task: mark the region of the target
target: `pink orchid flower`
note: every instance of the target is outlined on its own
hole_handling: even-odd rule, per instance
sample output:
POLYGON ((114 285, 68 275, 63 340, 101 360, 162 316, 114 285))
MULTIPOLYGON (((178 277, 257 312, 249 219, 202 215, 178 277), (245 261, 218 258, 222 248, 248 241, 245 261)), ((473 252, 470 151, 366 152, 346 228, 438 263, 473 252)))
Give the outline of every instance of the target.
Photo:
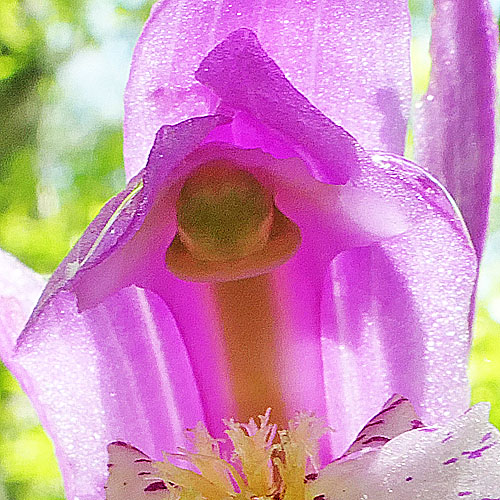
MULTIPOLYGON (((333 498, 362 498, 370 490, 375 498, 385 498, 385 486, 393 484, 394 467, 427 470, 424 456, 452 461, 444 484, 471 498, 498 497, 491 465, 498 457, 498 435, 486 425, 483 406, 459 418, 470 402, 466 371, 477 256, 481 251, 486 223, 493 142, 493 73, 496 33, 487 2, 480 0, 436 0, 433 41, 434 63, 430 95, 422 109, 418 155, 423 165, 450 187, 471 230, 472 241, 456 204, 434 176, 402 157, 411 94, 409 64, 409 15, 403 0, 257 3, 250 0, 185 2, 158 1, 136 47, 125 99, 125 161, 128 187, 109 201, 50 279, 20 336, 41 286, 40 279, 2 253, 3 282, 1 355, 29 395, 54 443, 69 500, 103 500, 109 455, 126 450, 119 467, 130 471, 130 453, 157 459, 185 444, 185 430, 203 422, 217 439, 224 434, 223 419, 234 417, 243 421, 271 406, 280 428, 298 411, 313 412, 336 431, 321 443, 321 465, 343 456, 322 472, 307 491, 333 498), (422 431, 405 428, 406 413, 397 411, 397 433, 385 427, 374 437, 387 438, 383 447, 350 457, 349 445, 394 392, 406 395, 424 421, 437 427, 435 442, 422 431), (360 483, 357 490, 338 492, 346 476, 360 483), (434 450, 444 433, 452 435, 451 445, 434 450), (480 454, 475 462, 457 456, 459 451, 480 454)), ((129 499, 162 497, 166 491, 145 487, 129 499)), ((403 489, 393 486, 397 498, 420 498, 415 489, 403 489)))

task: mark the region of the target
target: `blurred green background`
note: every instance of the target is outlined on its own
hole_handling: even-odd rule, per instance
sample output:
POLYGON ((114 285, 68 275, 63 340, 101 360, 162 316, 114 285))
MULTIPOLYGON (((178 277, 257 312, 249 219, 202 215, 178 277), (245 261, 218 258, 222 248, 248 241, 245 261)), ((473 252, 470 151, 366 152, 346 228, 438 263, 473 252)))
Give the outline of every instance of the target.
MULTIPOLYGON (((14 254, 39 273, 50 274, 106 201, 124 186, 125 179, 122 167, 122 96, 134 43, 148 14, 153 0, 0 0, 0 247, 14 254)), ((0 367, 0 500, 55 500, 64 498, 60 477, 50 442, 43 432, 28 401, 8 372, 0 367)), ((492 420, 500 428, 500 177, 497 175, 493 199, 491 227, 481 276, 474 346, 470 366, 474 402, 487 400, 493 403, 492 420)), ((425 92, 430 68, 428 49, 431 0, 410 0, 414 31, 412 51, 416 99, 425 92)), ((494 0, 494 8, 498 15, 500 0, 494 0)))

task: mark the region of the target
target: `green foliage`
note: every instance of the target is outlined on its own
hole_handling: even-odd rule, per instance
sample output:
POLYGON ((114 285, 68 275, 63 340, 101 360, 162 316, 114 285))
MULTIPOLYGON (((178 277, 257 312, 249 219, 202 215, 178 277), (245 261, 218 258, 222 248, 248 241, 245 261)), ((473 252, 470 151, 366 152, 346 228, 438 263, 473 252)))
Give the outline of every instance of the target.
POLYGON ((470 370, 470 376, 472 383, 472 404, 482 401, 490 401, 492 405, 490 417, 491 421, 500 427, 500 377, 499 373, 500 361, 500 324, 493 320, 483 305, 478 307, 475 329, 474 347, 471 355, 470 370))
POLYGON ((0 375, 0 402, 1 406, 0 417, 0 454, 1 460, 0 477, 2 485, 0 485, 0 499, 58 500, 63 498, 60 474, 58 470, 51 443, 43 431, 34 412, 25 396, 17 384, 6 370, 1 370, 0 375))
MULTIPOLYGON (((67 98, 61 83, 61 70, 79 53, 89 50, 100 50, 100 42, 93 34, 92 27, 87 18, 88 1, 60 0, 26 3, 16 0, 0 0, 0 247, 14 254, 30 267, 42 274, 50 274, 62 259, 106 201, 124 186, 121 118, 104 120, 99 117, 87 117, 83 128, 78 103, 67 98), (71 43, 60 44, 65 35, 71 43)), ((26 397, 10 374, 0 367, 0 500, 62 500, 64 496, 60 475, 52 447, 26 397)), ((125 9, 117 2, 113 10, 117 19, 117 30, 125 26, 130 32, 130 50, 151 5, 149 0, 135 10, 125 9)))

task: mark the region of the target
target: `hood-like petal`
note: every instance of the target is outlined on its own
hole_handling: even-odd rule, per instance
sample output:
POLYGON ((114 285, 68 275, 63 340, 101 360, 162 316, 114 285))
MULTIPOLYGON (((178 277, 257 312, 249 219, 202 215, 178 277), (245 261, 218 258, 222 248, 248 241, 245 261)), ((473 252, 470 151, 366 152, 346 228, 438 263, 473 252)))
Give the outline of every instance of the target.
POLYGON ((248 0, 212 0, 177 2, 162 0, 155 5, 137 45, 125 97, 125 139, 124 151, 127 175, 129 179, 144 166, 156 132, 164 123, 173 124, 192 117, 212 113, 217 102, 210 93, 194 79, 194 72, 208 52, 232 31, 245 26, 255 31, 263 45, 294 85, 327 116, 333 118, 368 148, 376 148, 395 153, 403 152, 411 90, 409 55, 410 24, 407 1, 393 0, 382 2, 361 1, 353 2, 347 0, 299 2, 288 0, 277 3, 248 0))
POLYGON ((498 30, 488 0, 435 0, 435 14, 432 24, 431 52, 433 60, 429 89, 420 106, 415 134, 415 155, 417 162, 438 178, 449 191, 457 203, 464 217, 479 257, 482 251, 487 224, 493 162, 495 132, 494 121, 496 88, 495 83, 495 64, 498 47, 498 30))
POLYGON ((359 162, 366 161, 364 152, 357 141, 342 128, 329 119, 316 108, 299 92, 294 88, 277 65, 262 48, 255 34, 248 29, 241 29, 232 33, 204 59, 196 73, 196 79, 213 90, 221 100, 220 108, 227 111, 228 107, 238 110, 238 114, 233 121, 230 140, 239 147, 263 147, 275 157, 295 155, 299 154, 320 178, 323 170, 328 170, 328 182, 338 184, 345 184, 359 169, 359 162))

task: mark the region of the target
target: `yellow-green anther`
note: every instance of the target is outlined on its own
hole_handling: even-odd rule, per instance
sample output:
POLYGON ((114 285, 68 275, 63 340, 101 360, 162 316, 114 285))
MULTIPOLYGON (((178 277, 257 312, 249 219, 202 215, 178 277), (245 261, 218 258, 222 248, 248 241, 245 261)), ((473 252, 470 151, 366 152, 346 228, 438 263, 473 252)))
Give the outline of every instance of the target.
POLYGON ((179 235, 183 244, 196 259, 212 261, 225 261, 243 258, 264 248, 268 240, 273 220, 273 198, 254 176, 247 172, 236 168, 232 163, 223 160, 210 162, 202 166, 186 180, 181 190, 177 203, 177 218, 179 235))

